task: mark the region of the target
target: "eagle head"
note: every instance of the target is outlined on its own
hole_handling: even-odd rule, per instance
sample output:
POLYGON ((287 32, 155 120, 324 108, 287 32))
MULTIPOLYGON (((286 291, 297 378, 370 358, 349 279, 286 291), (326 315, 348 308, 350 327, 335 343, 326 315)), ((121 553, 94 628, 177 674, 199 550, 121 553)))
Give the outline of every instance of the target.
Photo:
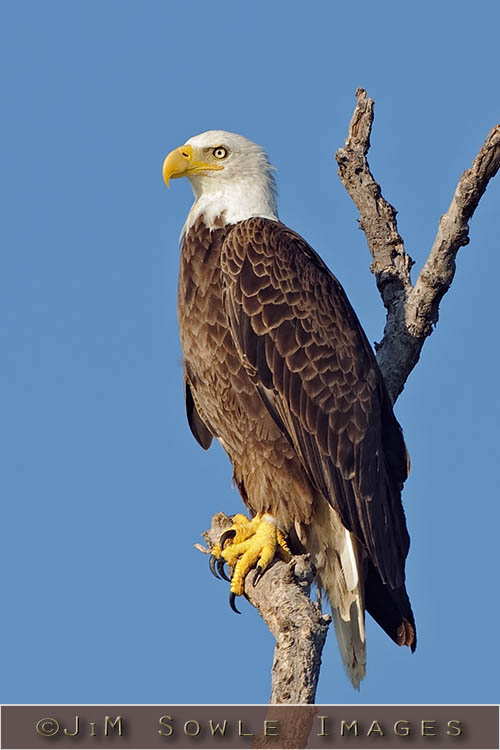
POLYGON ((223 215, 227 223, 235 223, 254 216, 277 219, 276 188, 272 167, 264 149, 241 135, 219 130, 211 130, 192 137, 183 145, 170 152, 163 163, 163 178, 168 187, 171 179, 187 176, 190 181, 195 197, 195 202, 188 217, 185 230, 189 228, 202 213, 206 223, 210 226, 215 217, 223 215))

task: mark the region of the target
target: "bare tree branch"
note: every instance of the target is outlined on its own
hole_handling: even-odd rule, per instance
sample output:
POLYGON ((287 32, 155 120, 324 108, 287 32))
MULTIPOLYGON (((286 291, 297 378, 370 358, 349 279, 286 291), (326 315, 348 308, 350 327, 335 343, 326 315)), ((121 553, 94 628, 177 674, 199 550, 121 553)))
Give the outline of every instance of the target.
POLYGON ((455 259, 460 247, 469 244, 469 222, 491 178, 495 176, 500 167, 500 124, 492 129, 489 134, 470 168, 462 174, 448 210, 441 218, 436 237, 429 256, 413 288, 408 301, 407 325, 412 335, 418 338, 428 336, 438 319, 438 307, 442 298, 452 283, 455 271, 455 259))
POLYGON ((374 101, 368 98, 364 89, 358 89, 356 93, 358 100, 350 125, 348 137, 345 146, 337 151, 336 156, 341 179, 360 212, 360 227, 364 231, 373 261, 371 269, 374 275, 386 309, 390 312, 401 297, 406 295, 411 287, 410 272, 413 261, 405 252, 404 243, 397 229, 396 210, 382 196, 380 187, 375 181, 371 173, 366 156, 370 146, 370 136, 374 115, 374 101))
POLYGON ((274 750, 278 748, 303 748, 310 747, 309 738, 315 717, 320 713, 320 709, 314 706, 307 707, 294 705, 286 706, 271 705, 267 710, 265 720, 279 723, 280 729, 279 736, 266 736, 262 734, 256 736, 252 742, 252 748, 256 750, 274 750))
POLYGON ((345 146, 336 152, 340 178, 360 212, 360 225, 364 232, 373 261, 371 269, 375 275, 378 288, 387 311, 387 317, 383 340, 376 346, 377 358, 394 402, 401 392, 410 373, 418 361, 423 344, 438 319, 439 303, 451 284, 455 270, 455 258, 460 247, 468 243, 468 224, 491 178, 495 176, 500 166, 500 124, 492 129, 471 168, 462 174, 448 212, 442 217, 434 245, 415 285, 411 285, 410 272, 413 262, 404 249, 404 243, 397 229, 396 210, 383 198, 380 187, 373 178, 366 157, 370 144, 370 137, 373 120, 373 100, 368 98, 365 90, 356 90, 357 101, 345 146))
MULTIPOLYGON (((252 585, 252 576, 248 576, 245 582, 245 596, 257 608, 276 640, 272 673, 272 689, 270 699, 270 704, 314 704, 321 663, 321 655, 331 620, 331 616, 322 614, 319 605, 309 598, 311 584, 316 572, 308 556, 296 556, 290 564, 277 560, 256 585, 252 585)), ((196 547, 207 553, 218 541, 223 531, 232 526, 232 519, 223 513, 217 513, 212 519, 211 529, 202 534, 209 548, 196 547)))

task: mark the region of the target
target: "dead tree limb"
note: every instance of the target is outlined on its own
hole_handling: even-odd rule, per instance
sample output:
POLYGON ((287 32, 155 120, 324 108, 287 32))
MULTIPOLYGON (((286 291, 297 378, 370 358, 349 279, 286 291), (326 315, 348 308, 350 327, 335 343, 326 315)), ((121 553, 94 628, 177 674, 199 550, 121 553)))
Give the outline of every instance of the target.
MULTIPOLYGON (((245 582, 245 596, 257 608, 276 640, 272 673, 271 704, 309 704, 314 703, 321 662, 321 655, 331 618, 321 613, 320 606, 309 598, 310 588, 315 576, 314 567, 307 556, 296 556, 290 564, 277 560, 254 587, 250 575, 245 582)), ((223 513, 218 513, 212 519, 211 529, 202 534, 209 548, 196 547, 207 553, 218 541, 223 531, 232 526, 232 519, 223 513)))
POLYGON ((455 271, 455 259, 460 247, 469 243, 469 222, 489 182, 500 168, 500 125, 496 125, 490 132, 471 167, 462 174, 448 210, 442 217, 431 252, 415 284, 411 283, 410 273, 413 261, 405 251, 403 241, 397 229, 396 210, 383 198, 380 187, 371 174, 366 156, 370 146, 370 138, 374 115, 374 104, 363 89, 357 89, 357 101, 345 145, 336 152, 339 176, 360 213, 360 226, 364 232, 373 261, 371 268, 387 312, 386 324, 382 341, 376 346, 377 358, 393 401, 399 396, 410 373, 418 361, 424 341, 431 333, 438 319, 439 303, 451 284, 455 271))

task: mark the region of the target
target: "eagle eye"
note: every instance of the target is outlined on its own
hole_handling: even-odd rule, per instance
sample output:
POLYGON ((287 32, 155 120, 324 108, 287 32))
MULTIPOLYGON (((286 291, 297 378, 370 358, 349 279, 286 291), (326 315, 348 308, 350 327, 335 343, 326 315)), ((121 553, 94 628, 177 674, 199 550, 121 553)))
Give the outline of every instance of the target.
POLYGON ((215 158, 219 160, 224 159, 228 156, 228 152, 226 148, 220 146, 213 149, 212 153, 215 158))

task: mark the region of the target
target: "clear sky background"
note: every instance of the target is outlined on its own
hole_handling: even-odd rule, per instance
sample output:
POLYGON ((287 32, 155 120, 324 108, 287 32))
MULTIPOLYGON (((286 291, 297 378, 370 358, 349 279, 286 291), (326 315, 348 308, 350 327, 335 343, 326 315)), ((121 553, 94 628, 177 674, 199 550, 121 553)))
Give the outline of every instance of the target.
MULTIPOLYGON (((0 438, 2 613, 0 620, 0 701, 43 703, 257 703, 268 701, 274 640, 254 610, 243 600, 241 618, 228 609, 228 586, 209 575, 207 559, 192 548, 216 511, 242 511, 226 457, 217 446, 205 454, 192 438, 185 419, 176 312, 179 233, 192 200, 188 181, 175 181, 167 192, 160 176, 164 155, 194 134, 214 127, 239 132, 263 145, 278 170, 281 218, 314 246, 343 283, 371 341, 381 339, 385 314, 369 268, 370 259, 354 208, 336 173, 334 151, 344 143, 358 85, 366 88, 377 106, 369 163, 387 198, 398 208, 399 227, 419 271, 462 171, 469 166, 491 127, 500 121, 499 8, 497 2, 273 2, 81 0, 3 0, 0 6, 1 123, 0 438)), ((368 621, 368 673, 359 694, 352 689, 340 663, 333 631, 325 647, 318 703, 499 702, 498 672, 499 380, 498 313, 500 178, 496 177, 471 222, 471 244, 459 252, 455 282, 441 305, 440 321, 396 406, 412 458, 412 473, 403 495, 412 540, 407 583, 418 624, 419 644, 415 654, 396 647, 372 621, 368 621)))

